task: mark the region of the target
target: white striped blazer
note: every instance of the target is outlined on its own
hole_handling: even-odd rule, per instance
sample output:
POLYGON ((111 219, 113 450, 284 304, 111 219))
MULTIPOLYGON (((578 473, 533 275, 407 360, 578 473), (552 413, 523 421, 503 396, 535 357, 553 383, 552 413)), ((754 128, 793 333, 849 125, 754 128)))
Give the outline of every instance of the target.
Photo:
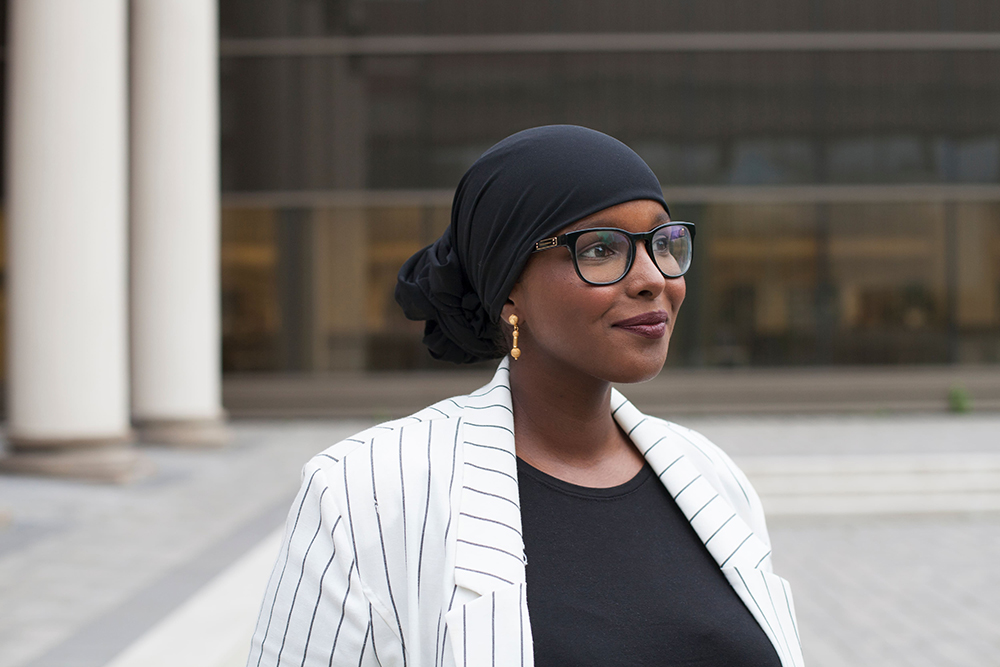
MULTIPOLYGON (((248 667, 366 665, 423 667, 456 666, 525 667, 534 664, 527 602, 508 366, 505 359, 490 384, 469 395, 448 399, 406 418, 378 425, 330 447, 304 466, 302 487, 290 510, 284 541, 267 588, 248 661, 248 667)), ((617 391, 612 391, 612 410, 617 421, 646 458, 773 645, 784 667, 800 667, 803 663, 789 584, 771 572, 770 545, 760 501, 744 475, 725 454, 701 435, 669 422, 643 415, 617 391)))

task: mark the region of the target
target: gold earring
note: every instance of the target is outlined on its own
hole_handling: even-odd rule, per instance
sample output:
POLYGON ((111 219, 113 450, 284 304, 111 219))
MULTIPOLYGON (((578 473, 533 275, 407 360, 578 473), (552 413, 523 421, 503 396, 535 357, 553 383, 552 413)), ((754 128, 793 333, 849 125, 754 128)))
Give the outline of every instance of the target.
POLYGON ((513 325, 513 344, 510 355, 514 360, 518 359, 522 351, 518 347, 518 339, 519 335, 518 322, 518 317, 515 315, 511 315, 508 320, 511 325, 513 325))

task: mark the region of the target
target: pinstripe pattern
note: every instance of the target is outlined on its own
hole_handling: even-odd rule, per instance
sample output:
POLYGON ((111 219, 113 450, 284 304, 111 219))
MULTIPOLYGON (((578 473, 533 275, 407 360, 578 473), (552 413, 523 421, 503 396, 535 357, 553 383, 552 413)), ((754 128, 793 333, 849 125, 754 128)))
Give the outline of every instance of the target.
MULTIPOLYGON (((301 489, 289 515, 285 540, 269 582, 247 666, 336 666, 530 667, 533 662, 525 582, 525 568, 507 364, 505 360, 491 383, 469 396, 448 399, 407 418, 376 426, 330 447, 306 465, 301 489)), ((771 572, 770 547, 760 501, 742 473, 718 448, 694 431, 641 414, 615 390, 610 404, 615 418, 644 455, 776 649, 784 667, 801 667, 802 659, 789 584, 771 572)))

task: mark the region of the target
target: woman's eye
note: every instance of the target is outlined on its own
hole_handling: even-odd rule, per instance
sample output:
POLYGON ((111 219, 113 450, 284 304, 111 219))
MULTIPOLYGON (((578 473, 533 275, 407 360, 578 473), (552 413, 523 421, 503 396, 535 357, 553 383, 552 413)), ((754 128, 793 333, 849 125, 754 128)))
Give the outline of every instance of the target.
POLYGON ((670 254, 670 243, 669 239, 665 238, 655 238, 652 244, 654 253, 661 254, 670 254))
POLYGON ((607 259, 615 253, 614 249, 609 245, 602 243, 595 243, 581 250, 578 250, 578 257, 588 259, 607 259))

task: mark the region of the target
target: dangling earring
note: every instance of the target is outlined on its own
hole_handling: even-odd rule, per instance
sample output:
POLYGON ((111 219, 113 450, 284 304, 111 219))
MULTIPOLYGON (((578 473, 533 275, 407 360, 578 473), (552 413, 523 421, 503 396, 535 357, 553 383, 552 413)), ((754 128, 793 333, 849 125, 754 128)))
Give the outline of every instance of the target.
POLYGON ((514 360, 518 359, 521 353, 520 349, 518 347, 518 339, 519 335, 518 322, 518 317, 515 315, 511 315, 508 320, 511 325, 513 325, 513 344, 510 355, 514 360))

